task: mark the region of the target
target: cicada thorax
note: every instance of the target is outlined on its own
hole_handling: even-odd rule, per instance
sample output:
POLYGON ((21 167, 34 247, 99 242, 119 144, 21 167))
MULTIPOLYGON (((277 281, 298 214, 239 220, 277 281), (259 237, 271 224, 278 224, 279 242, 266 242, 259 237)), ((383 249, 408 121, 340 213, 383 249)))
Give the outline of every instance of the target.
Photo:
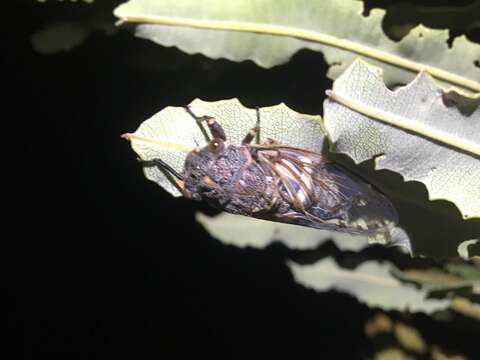
POLYGON ((225 143, 222 149, 217 153, 207 148, 189 154, 185 164, 185 183, 184 196, 197 200, 205 200, 215 207, 222 209, 231 213, 252 216, 270 211, 272 197, 266 196, 270 187, 267 179, 252 158, 247 146, 232 145, 225 143))
POLYGON ((233 174, 230 179, 223 187, 229 200, 224 206, 224 210, 233 213, 249 216, 260 217, 273 211, 275 201, 276 193, 274 193, 272 183, 273 179, 265 174, 259 166, 258 162, 253 159, 248 146, 238 146, 230 145, 230 149, 238 154, 238 161, 218 164, 217 168, 225 166, 229 166, 233 170, 233 174))

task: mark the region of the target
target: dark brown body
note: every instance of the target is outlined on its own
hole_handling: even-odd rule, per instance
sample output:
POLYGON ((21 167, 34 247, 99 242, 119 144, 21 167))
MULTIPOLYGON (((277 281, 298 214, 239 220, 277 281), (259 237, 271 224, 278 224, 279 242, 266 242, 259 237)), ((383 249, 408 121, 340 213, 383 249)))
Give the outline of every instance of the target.
POLYGON ((185 186, 184 195, 190 198, 207 201, 228 212, 270 220, 318 228, 349 232, 355 234, 373 234, 386 231, 397 222, 397 214, 389 200, 365 182, 338 166, 328 161, 321 155, 304 150, 275 144, 235 146, 223 144, 223 149, 216 153, 207 147, 189 155, 185 164, 185 186))

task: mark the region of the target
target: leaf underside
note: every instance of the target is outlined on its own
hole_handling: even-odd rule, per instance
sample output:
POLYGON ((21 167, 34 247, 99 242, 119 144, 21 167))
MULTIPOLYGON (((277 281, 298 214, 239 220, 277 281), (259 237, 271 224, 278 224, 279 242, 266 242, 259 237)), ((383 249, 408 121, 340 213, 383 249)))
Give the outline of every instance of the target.
POLYGON ((288 224, 279 223, 224 213, 223 213, 212 218, 197 212, 196 219, 212 236, 226 244, 241 247, 265 248, 274 242, 280 242, 292 249, 313 249, 328 240, 332 240, 338 248, 343 250, 358 251, 366 247, 369 240, 366 236, 356 236, 345 233, 335 232, 288 224))
POLYGON ((374 261, 366 261, 353 270, 340 267, 332 258, 326 258, 312 265, 300 265, 292 262, 288 264, 296 282, 319 291, 335 290, 351 294, 371 307, 380 307, 386 310, 409 310, 414 312, 418 311, 429 313, 447 308, 451 301, 447 299, 428 299, 428 292, 411 284, 406 284, 395 278, 391 272, 396 268, 388 262, 381 263, 374 261))
POLYGON ((480 99, 463 98, 460 94, 446 92, 435 84, 426 73, 421 73, 408 85, 392 91, 387 88, 382 78, 381 69, 371 66, 362 61, 357 61, 340 77, 334 82, 332 97, 338 96, 340 102, 328 99, 324 101, 324 124, 336 151, 348 154, 356 163, 375 158, 377 169, 388 169, 401 174, 406 181, 416 180, 426 185, 430 199, 445 199, 454 203, 459 209, 465 219, 480 217, 480 99), (369 116, 362 113, 367 111, 369 116))
POLYGON ((135 24, 137 36, 151 40, 164 46, 175 46, 190 54, 199 53, 215 59, 224 58, 234 61, 252 60, 257 64, 267 68, 287 62, 295 53, 304 48, 322 52, 330 69, 328 76, 335 80, 358 56, 384 68, 386 85, 407 84, 419 70, 426 69, 438 79, 449 85, 455 85, 474 92, 480 92, 480 68, 476 64, 480 59, 480 46, 467 40, 465 36, 455 38, 450 48, 447 42, 449 37, 448 30, 432 30, 419 25, 399 42, 391 41, 383 32, 381 23, 386 11, 378 9, 372 10, 368 17, 362 16, 362 3, 358 1, 312 0, 260 0, 227 2, 219 0, 194 1, 190 0, 131 0, 116 8, 113 14, 124 22, 135 24))

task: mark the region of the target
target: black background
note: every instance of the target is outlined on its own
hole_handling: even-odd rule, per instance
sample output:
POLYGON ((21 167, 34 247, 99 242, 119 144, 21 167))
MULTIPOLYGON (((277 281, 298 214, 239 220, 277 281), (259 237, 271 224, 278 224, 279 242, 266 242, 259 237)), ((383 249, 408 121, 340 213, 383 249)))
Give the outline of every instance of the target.
MULTIPOLYGON (((2 57, 5 77, 12 81, 4 90, 4 164, 6 225, 15 231, 3 235, 7 287, 9 343, 19 356, 28 359, 101 359, 125 356, 136 359, 183 358, 194 355, 233 359, 313 356, 326 359, 360 359, 372 350, 363 333, 364 323, 374 312, 350 296, 333 292, 318 294, 293 283, 284 259, 299 256, 280 245, 272 245, 265 250, 243 249, 224 245, 209 236, 193 218, 198 209, 209 211, 201 204, 173 198, 156 185, 145 179, 130 147, 119 135, 136 129, 141 122, 166 106, 187 104, 195 98, 214 100, 236 97, 247 107, 272 105, 283 102, 300 112, 320 113, 324 92, 332 83, 324 77, 326 69, 322 54, 302 50, 287 64, 266 71, 248 61, 240 64, 221 60, 213 61, 199 55, 189 56, 173 48, 163 48, 122 31, 110 37, 98 32, 72 51, 46 56, 33 52, 30 41, 31 34, 53 21, 79 19, 96 11, 108 14, 117 2, 97 0, 94 5, 58 3, 39 4, 33 1, 8 2, 10 7, 4 14, 10 29, 4 33, 2 57)), ((429 322, 420 315, 419 321, 429 322)))

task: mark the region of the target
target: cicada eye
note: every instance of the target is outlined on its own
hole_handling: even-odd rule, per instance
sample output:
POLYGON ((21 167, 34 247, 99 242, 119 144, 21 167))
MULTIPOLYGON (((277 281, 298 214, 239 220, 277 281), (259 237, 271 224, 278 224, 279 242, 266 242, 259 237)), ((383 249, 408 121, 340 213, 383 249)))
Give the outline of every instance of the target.
POLYGON ((215 139, 211 140, 208 146, 209 151, 214 152, 212 153, 217 153, 221 152, 224 148, 224 142, 223 140, 218 138, 213 138, 215 139))

